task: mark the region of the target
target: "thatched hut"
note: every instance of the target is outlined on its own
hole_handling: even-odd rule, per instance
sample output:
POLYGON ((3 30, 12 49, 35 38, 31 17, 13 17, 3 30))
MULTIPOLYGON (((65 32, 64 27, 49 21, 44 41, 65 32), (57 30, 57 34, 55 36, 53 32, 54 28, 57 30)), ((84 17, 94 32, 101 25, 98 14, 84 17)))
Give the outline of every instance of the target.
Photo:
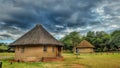
POLYGON ((23 62, 32 61, 40 61, 44 58, 51 57, 49 58, 54 57, 61 57, 61 49, 63 45, 63 44, 58 41, 49 33, 41 26, 43 25, 39 25, 38 23, 38 25, 25 34, 14 42, 9 45, 11 47, 15 47, 15 60, 20 61, 25 61, 23 62))
POLYGON ((94 47, 92 44, 85 40, 81 41, 81 42, 76 48, 76 53, 90 53, 95 51, 93 49, 94 47))

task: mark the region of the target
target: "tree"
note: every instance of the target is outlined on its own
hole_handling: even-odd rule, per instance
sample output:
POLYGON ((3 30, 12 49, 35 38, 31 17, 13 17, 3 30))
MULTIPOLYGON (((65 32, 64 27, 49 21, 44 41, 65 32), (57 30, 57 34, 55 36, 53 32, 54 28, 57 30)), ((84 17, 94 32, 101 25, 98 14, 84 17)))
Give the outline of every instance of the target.
POLYGON ((4 43, 0 43, 0 50, 7 50, 8 48, 8 46, 4 43))
POLYGON ((86 33, 88 34, 81 39, 84 39, 88 41, 94 45, 95 46, 95 50, 100 51, 105 51, 103 50, 107 51, 104 49, 108 49, 108 45, 109 47, 108 43, 110 39, 110 35, 103 31, 99 31, 93 32, 95 31, 90 31, 86 33))
POLYGON ((81 37, 81 36, 79 32, 74 31, 70 33, 61 39, 59 40, 64 43, 65 46, 64 49, 68 49, 71 50, 79 44, 81 40, 80 41, 81 37))
POLYGON ((89 31, 89 33, 88 31, 85 39, 91 43, 93 44, 93 40, 95 40, 95 32, 93 31, 89 31))
POLYGON ((115 30, 117 31, 112 32, 111 36, 112 36, 109 43, 111 44, 112 51, 113 50, 118 50, 118 48, 120 45, 120 30, 115 30))

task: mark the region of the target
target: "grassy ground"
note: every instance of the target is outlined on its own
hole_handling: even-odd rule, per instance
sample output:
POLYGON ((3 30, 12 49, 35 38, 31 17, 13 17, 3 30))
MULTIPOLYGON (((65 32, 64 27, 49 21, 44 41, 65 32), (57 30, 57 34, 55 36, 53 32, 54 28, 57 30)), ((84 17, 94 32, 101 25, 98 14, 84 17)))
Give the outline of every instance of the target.
MULTIPOLYGON (((65 59, 64 61, 58 62, 33 62, 35 63, 31 62, 27 63, 21 63, 23 62, 19 63, 15 62, 13 64, 9 64, 11 63, 6 59, 4 59, 0 60, 1 61, 3 62, 3 68, 120 68, 120 63, 119 65, 120 61, 120 53, 118 54, 119 53, 110 54, 102 53, 104 54, 98 53, 100 54, 96 53, 98 54, 81 54, 77 57, 75 57, 77 56, 71 53, 63 53, 63 55, 65 59)), ((11 53, 0 53, 0 57, 3 56, 12 56, 15 54, 11 53)))
POLYGON ((14 53, 0 53, 0 57, 3 56, 14 56, 14 53))

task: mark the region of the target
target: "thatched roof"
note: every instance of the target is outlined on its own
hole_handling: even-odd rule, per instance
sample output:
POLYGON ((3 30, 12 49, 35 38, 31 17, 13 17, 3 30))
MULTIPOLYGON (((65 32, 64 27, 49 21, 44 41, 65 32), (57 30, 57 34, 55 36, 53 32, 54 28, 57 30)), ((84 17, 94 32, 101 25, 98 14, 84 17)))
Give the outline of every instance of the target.
POLYGON ((60 46, 64 45, 57 40, 48 32, 42 27, 42 25, 37 24, 35 27, 21 37, 14 42, 9 45, 12 46, 21 45, 19 46, 28 45, 40 45, 38 44, 43 45, 56 45, 60 46))
POLYGON ((81 41, 81 43, 76 47, 81 48, 94 48, 94 46, 92 44, 85 40, 81 41))

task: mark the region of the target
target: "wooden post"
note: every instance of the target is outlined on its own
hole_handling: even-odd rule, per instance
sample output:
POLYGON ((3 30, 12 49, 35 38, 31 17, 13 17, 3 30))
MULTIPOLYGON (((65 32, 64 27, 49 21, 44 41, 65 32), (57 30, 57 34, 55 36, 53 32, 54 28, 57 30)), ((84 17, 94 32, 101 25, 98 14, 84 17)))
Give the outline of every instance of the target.
POLYGON ((78 49, 74 49, 76 50, 76 58, 78 58, 79 54, 79 50, 78 49))
POLYGON ((0 68, 2 68, 2 62, 0 62, 0 68))

